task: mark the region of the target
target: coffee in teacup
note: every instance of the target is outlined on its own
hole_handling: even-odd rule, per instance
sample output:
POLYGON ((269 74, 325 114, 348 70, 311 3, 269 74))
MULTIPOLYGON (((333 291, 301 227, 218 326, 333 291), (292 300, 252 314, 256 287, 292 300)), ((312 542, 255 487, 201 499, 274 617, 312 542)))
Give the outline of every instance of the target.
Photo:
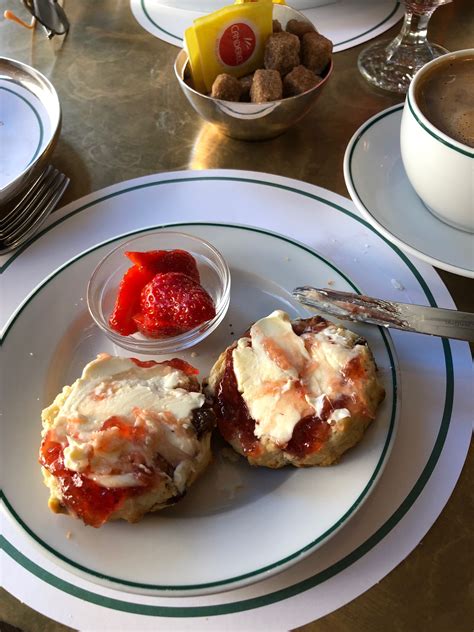
POLYGON ((451 138, 470 147, 474 148, 474 54, 471 56, 449 59, 435 67, 424 75, 418 83, 415 93, 415 100, 424 116, 439 130, 451 138))
POLYGON ((441 220, 459 229, 474 232, 474 48, 444 55, 428 63, 417 72, 410 85, 404 107, 401 128, 401 154, 406 173, 411 184, 427 208, 441 220))

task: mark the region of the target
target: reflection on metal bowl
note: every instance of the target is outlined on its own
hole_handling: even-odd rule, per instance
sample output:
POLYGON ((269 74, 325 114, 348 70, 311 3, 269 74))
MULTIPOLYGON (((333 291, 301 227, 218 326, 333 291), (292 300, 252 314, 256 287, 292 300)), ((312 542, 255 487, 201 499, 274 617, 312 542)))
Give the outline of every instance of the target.
MULTIPOLYGON (((299 95, 267 103, 253 103, 224 101, 199 93, 191 86, 188 56, 185 50, 181 50, 176 59, 174 67, 176 76, 183 92, 194 109, 202 118, 216 126, 221 132, 230 137, 242 140, 260 140, 273 138, 278 136, 286 131, 305 116, 316 102, 332 73, 333 65, 332 60, 325 70, 323 80, 313 88, 299 95)), ((284 29, 290 18, 310 22, 304 15, 285 5, 274 5, 274 18, 279 19, 284 29)))

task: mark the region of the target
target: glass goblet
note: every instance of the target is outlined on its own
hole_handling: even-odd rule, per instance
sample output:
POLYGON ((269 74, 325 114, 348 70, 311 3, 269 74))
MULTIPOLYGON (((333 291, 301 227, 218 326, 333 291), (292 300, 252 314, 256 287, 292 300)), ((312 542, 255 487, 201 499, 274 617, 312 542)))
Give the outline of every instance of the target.
POLYGON ((451 2, 451 0, 405 0, 405 14, 404 21, 401 31, 393 41, 386 40, 375 43, 364 49, 360 54, 358 60, 358 69, 368 82, 378 87, 392 92, 405 93, 413 77, 418 69, 433 59, 448 52, 445 48, 439 45, 429 42, 427 38, 428 23, 432 14, 439 6, 451 2))

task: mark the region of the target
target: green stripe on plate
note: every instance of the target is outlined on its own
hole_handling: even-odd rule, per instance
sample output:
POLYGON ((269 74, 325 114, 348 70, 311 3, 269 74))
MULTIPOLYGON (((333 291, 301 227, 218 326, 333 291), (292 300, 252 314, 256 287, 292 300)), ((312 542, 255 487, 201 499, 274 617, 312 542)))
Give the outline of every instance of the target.
POLYGON ((152 19, 145 5, 145 0, 141 0, 141 7, 145 15, 152 25, 167 35, 174 38, 175 39, 181 44, 183 43, 183 38, 168 31, 163 28, 152 19))
MULTIPOLYGON (((36 148, 31 159, 25 168, 32 164, 39 154, 40 150, 42 146, 44 135, 44 130, 42 121, 40 116, 34 105, 23 96, 12 90, 3 86, 0 86, 0 90, 2 90, 11 94, 22 100, 32 111, 36 118, 38 124, 39 130, 39 140, 36 148)), ((9 81, 16 85, 16 82, 8 78, 2 78, 3 81, 9 81)))

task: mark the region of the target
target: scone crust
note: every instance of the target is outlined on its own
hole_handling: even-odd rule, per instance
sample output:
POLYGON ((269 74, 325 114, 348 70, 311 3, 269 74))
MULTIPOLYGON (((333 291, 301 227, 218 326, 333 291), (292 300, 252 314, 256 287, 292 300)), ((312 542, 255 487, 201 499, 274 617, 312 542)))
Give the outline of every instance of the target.
MULTIPOLYGON (((328 466, 337 462, 345 452, 360 442, 367 428, 376 416, 376 412, 379 405, 385 397, 385 391, 377 376, 377 368, 371 351, 366 342, 360 339, 361 349, 359 353, 366 377, 364 384, 365 414, 352 411, 351 415, 332 422, 330 435, 320 449, 303 457, 299 457, 286 451, 265 435, 259 440, 261 449, 257 456, 246 451, 237 437, 226 439, 235 451, 245 457, 251 465, 277 469, 289 465, 297 467, 328 466)), ((235 343, 221 353, 212 368, 206 386, 208 394, 215 400, 218 389, 224 375, 228 350, 237 347, 235 343)), ((305 322, 310 328, 314 318, 300 319, 292 322, 304 326, 305 322)), ((339 329, 345 331, 344 326, 339 329)))

